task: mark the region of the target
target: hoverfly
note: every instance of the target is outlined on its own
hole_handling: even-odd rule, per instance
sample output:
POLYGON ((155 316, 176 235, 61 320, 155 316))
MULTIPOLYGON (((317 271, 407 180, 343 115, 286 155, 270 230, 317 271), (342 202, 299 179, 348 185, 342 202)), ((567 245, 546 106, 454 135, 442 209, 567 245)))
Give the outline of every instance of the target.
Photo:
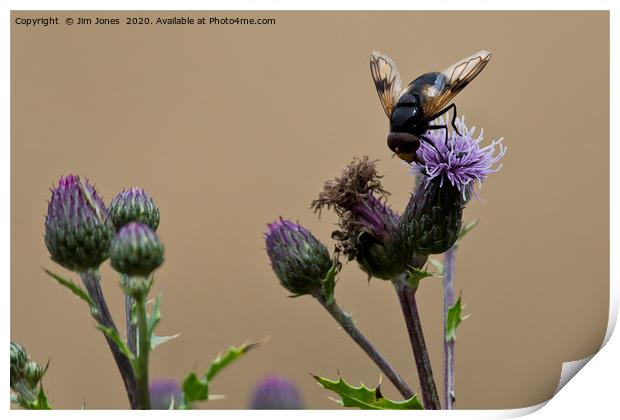
POLYGON ((446 130, 446 141, 449 133, 447 125, 434 125, 430 122, 453 109, 451 123, 452 127, 459 133, 455 125, 456 115, 456 107, 454 103, 448 105, 458 93, 482 71, 491 58, 491 52, 482 50, 461 60, 441 72, 434 72, 423 74, 411 82, 405 89, 401 89, 401 80, 400 75, 393 61, 387 56, 375 51, 370 55, 370 66, 371 74, 383 108, 390 121, 390 132, 387 139, 388 146, 398 157, 410 163, 417 159, 416 152, 422 140, 432 145, 432 141, 423 135, 428 130, 446 130))

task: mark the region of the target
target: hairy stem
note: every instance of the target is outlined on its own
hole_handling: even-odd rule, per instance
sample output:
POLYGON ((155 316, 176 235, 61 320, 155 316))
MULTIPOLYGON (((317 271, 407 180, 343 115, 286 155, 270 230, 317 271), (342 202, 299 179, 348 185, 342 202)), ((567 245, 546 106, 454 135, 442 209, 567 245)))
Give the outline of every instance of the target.
MULTIPOLYGON (((90 297, 93 301, 96 307, 97 311, 93 316, 97 322, 106 327, 117 331, 116 327, 104 297, 100 284, 100 274, 97 268, 95 269, 79 273, 83 283, 90 297)), ((110 339, 104 335, 114 358, 121 375, 128 397, 131 408, 134 409, 137 407, 137 399, 136 380, 131 363, 127 357, 121 352, 116 344, 110 339)))
POLYGON ((446 339, 448 311, 455 304, 455 294, 454 283, 456 255, 457 246, 455 245, 447 251, 444 256, 444 265, 445 269, 443 282, 444 296, 444 329, 443 333, 444 347, 444 409, 453 409, 455 402, 455 370, 454 355, 455 341, 446 339))
POLYGON ((125 314, 126 322, 127 340, 127 344, 132 354, 136 355, 136 328, 132 321, 131 311, 134 301, 132 297, 125 293, 125 314))
POLYGON ((388 379, 392 382, 404 398, 411 398, 414 394, 413 390, 409 387, 402 377, 398 373, 361 332, 355 325, 351 317, 344 312, 335 302, 329 304, 321 293, 318 292, 313 295, 338 323, 374 362, 388 379))
POLYGON ((424 338, 421 321, 419 316, 415 294, 417 289, 409 286, 406 279, 406 275, 401 275, 393 281, 400 302, 408 333, 419 377, 422 396, 425 408, 435 410, 441 409, 440 402, 433 375, 430 361, 424 338))
POLYGON ((139 347, 137 353, 136 377, 139 393, 139 408, 145 410, 150 410, 150 405, 149 382, 148 374, 150 345, 150 335, 148 330, 145 297, 135 298, 138 322, 137 328, 138 332, 138 343, 139 347))

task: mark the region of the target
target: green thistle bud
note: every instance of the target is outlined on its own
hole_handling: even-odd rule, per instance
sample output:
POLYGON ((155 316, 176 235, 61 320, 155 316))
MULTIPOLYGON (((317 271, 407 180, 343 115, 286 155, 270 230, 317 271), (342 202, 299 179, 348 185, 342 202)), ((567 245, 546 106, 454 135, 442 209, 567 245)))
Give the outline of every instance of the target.
POLYGON ((112 241, 111 250, 111 264, 116 271, 129 276, 136 276, 145 277, 149 275, 163 263, 164 257, 164 247, 155 232, 144 223, 133 222, 121 228, 112 241))
POLYGON ((10 349, 10 385, 12 389, 15 384, 23 379, 25 375, 24 374, 25 368, 29 360, 29 358, 24 347, 12 341, 11 340, 10 349))
POLYGON ((453 246, 457 239, 461 226, 462 214, 465 202, 462 194, 457 187, 439 178, 429 180, 422 178, 416 190, 412 195, 406 208, 401 218, 398 230, 402 240, 410 254, 426 255, 443 253, 453 246))
POLYGON ((332 261, 326 247, 307 230, 298 224, 284 219, 268 224, 268 231, 265 235, 266 249, 274 271, 283 287, 296 295, 312 294, 321 288, 322 283, 332 266, 332 261))
POLYGON ((146 224, 154 231, 158 229, 160 218, 160 213, 151 196, 141 188, 137 187, 124 190, 117 194, 112 200, 110 206, 110 215, 113 223, 118 230, 130 222, 140 222, 146 224))
POLYGON ((44 369, 37 363, 31 360, 26 364, 24 372, 25 378, 28 382, 34 386, 40 381, 44 373, 44 369))
POLYGON ((114 234, 114 228, 105 205, 93 186, 73 174, 60 178, 58 186, 52 190, 52 196, 49 202, 45 223, 45 243, 53 260, 69 270, 81 272, 97 268, 109 255, 110 242, 114 234))
POLYGON ((29 395, 32 394, 44 375, 45 371, 39 364, 31 360, 24 347, 12 341, 11 340, 10 355, 10 387, 20 393, 29 395))

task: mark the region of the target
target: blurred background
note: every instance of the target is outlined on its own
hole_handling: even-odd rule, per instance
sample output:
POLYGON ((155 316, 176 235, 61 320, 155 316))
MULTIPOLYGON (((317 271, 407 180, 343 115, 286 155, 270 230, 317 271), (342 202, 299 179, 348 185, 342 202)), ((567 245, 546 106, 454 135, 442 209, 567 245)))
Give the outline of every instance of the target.
MULTIPOLYGON (((69 275, 50 260, 42 238, 49 189, 62 174, 76 172, 94 182, 107 203, 120 189, 138 184, 152 194, 163 216, 158 232, 166 246, 166 264, 158 271, 152 296, 163 290, 161 334, 181 333, 181 337, 156 349, 151 358, 151 378, 181 378, 193 368, 202 373, 219 351, 246 340, 271 339, 227 369, 213 384, 210 392, 227 396, 201 406, 216 409, 248 407, 254 386, 267 375, 283 375, 300 388, 306 408, 335 408, 326 391, 315 384, 309 373, 336 378, 338 369, 351 383, 377 384, 380 372, 315 301, 307 297, 290 300, 271 270, 262 239, 267 223, 280 216, 297 220, 330 245, 336 218, 326 211, 320 220, 308 207, 325 180, 337 175, 353 156, 377 158, 393 208, 402 211, 414 184, 405 166, 385 147, 388 125, 369 74, 368 56, 375 48, 394 58, 406 83, 424 72, 439 70, 483 48, 495 53, 489 65, 455 100, 467 123, 483 128, 487 141, 504 136, 508 151, 501 171, 491 177, 465 211, 465 221, 482 220, 459 248, 456 282, 471 317, 459 327, 456 349, 457 408, 516 408, 543 402, 557 387, 562 362, 588 357, 600 347, 608 319, 609 247, 609 14, 605 12, 184 12, 133 13, 138 16, 276 17, 276 25, 83 26, 62 24, 65 17, 129 17, 132 13, 54 12, 62 25, 33 28, 12 24, 11 55, 12 142, 11 147, 11 338, 25 345, 36 360, 52 362, 44 381, 51 403, 57 408, 127 408, 122 384, 109 351, 83 303, 42 273, 42 266, 69 275)), ((397 298, 389 283, 368 279, 352 262, 344 267, 336 292, 341 305, 416 390, 418 381, 397 298)), ((417 296, 437 383, 442 377, 442 311, 441 280, 425 280, 417 296)), ((117 276, 106 261, 102 267, 104 291, 119 326, 123 324, 123 302, 117 276)), ((384 394, 395 399, 399 394, 383 379, 384 394)), ((51 14, 13 11, 11 16, 37 17, 51 14)))

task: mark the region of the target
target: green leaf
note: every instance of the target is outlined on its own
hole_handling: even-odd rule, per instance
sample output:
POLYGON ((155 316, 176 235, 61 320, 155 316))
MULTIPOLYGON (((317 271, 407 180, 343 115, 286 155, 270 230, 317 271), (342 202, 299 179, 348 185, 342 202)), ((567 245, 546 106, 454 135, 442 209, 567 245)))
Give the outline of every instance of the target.
POLYGON ((32 409, 41 410, 49 410, 53 409, 49 406, 47 397, 44 391, 42 386, 40 386, 38 394, 36 400, 34 401, 32 405, 32 409))
POLYGON ((208 389, 209 391, 208 380, 205 379, 207 378, 199 379, 196 374, 192 372, 186 376, 182 387, 186 405, 191 405, 192 402, 199 401, 203 401, 208 399, 208 389))
POLYGON ((342 399, 337 402, 344 407, 354 407, 364 409, 402 409, 423 409, 422 405, 415 394, 407 400, 399 401, 394 401, 384 398, 380 390, 379 386, 373 389, 366 388, 363 384, 357 388, 348 383, 341 377, 336 381, 312 375, 317 382, 323 387, 339 395, 342 399))
POLYGON ((478 225, 479 221, 479 219, 477 219, 462 227, 457 237, 457 241, 459 241, 472 230, 478 225))
POLYGON ((183 383, 183 398, 182 402, 179 406, 180 409, 192 409, 192 402, 209 400, 209 382, 224 368, 244 354, 260 345, 262 341, 258 342, 249 342, 236 347, 231 347, 224 355, 220 354, 212 361, 207 371, 202 379, 193 372, 187 375, 183 383))
POLYGON ((433 276, 433 273, 413 267, 409 270, 407 274, 408 274, 407 280, 410 285, 414 288, 418 287, 420 281, 424 278, 433 276))
POLYGON ((86 291, 84 291, 81 287, 77 285, 72 281, 61 276, 47 269, 43 268, 43 269, 48 275, 54 279, 61 285, 65 287, 71 291, 75 295, 81 299, 88 304, 91 311, 94 315, 97 311, 94 303, 86 291))
POLYGON ((161 314, 160 310, 161 298, 162 294, 161 291, 155 299, 152 307, 150 316, 148 316, 147 324, 147 328, 150 334, 153 334, 155 328, 161 319, 161 314))
POLYGON ((206 380, 210 381, 224 368, 230 364, 244 354, 253 349, 259 346, 263 342, 248 342, 236 347, 232 346, 224 355, 220 354, 212 361, 205 375, 206 380))
POLYGON ((97 324, 96 328, 104 333, 104 335, 114 342, 117 346, 121 353, 125 355, 133 365, 135 361, 135 358, 133 354, 129 349, 126 344, 119 335, 115 329, 109 328, 101 324, 97 324))
POLYGON ((445 273, 445 267, 443 263, 439 260, 433 258, 429 258, 429 263, 433 265, 435 267, 438 276, 443 276, 445 273))
POLYGON ((445 334, 448 341, 456 339, 456 330, 457 328, 463 320, 467 319, 467 316, 463 317, 461 314, 462 311, 461 298, 459 295, 459 297, 453 306, 449 308, 447 316, 446 329, 445 334))
POLYGON ((338 266, 337 264, 333 264, 326 276, 322 281, 322 291, 328 305, 334 304, 334 300, 335 280, 338 266))
POLYGON ((175 334, 170 336, 158 336, 153 333, 150 340, 151 350, 166 342, 174 339, 180 336, 180 333, 175 334))

